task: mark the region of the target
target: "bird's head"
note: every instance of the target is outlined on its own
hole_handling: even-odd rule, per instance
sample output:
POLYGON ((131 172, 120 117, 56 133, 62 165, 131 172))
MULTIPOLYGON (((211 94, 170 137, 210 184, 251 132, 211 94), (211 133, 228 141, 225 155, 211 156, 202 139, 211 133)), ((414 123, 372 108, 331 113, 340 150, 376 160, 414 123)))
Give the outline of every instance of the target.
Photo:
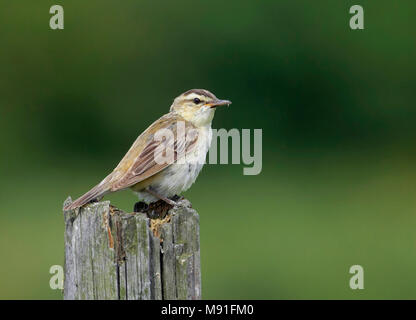
POLYGON ((215 111, 216 107, 231 104, 231 101, 218 99, 215 95, 208 91, 203 89, 194 89, 187 91, 176 98, 175 99, 170 109, 171 113, 173 111, 178 113, 186 120, 191 122, 197 126, 204 126, 210 124, 213 118, 215 111))

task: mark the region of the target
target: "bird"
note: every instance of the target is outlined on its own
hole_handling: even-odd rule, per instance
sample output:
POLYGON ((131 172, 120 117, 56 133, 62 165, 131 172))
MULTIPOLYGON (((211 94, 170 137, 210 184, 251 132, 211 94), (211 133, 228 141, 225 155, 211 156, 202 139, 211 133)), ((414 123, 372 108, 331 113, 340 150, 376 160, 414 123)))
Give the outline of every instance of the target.
POLYGON ((176 97, 170 107, 170 111, 151 124, 144 132, 140 134, 128 151, 113 171, 98 184, 73 202, 68 204, 64 207, 65 211, 76 209, 92 202, 99 201, 107 194, 130 188, 134 192, 138 195, 139 199, 147 203, 162 201, 174 207, 177 203, 172 199, 190 188, 195 181, 203 166, 212 140, 212 131, 211 124, 217 107, 230 105, 232 101, 219 99, 212 93, 204 89, 191 89, 176 97))

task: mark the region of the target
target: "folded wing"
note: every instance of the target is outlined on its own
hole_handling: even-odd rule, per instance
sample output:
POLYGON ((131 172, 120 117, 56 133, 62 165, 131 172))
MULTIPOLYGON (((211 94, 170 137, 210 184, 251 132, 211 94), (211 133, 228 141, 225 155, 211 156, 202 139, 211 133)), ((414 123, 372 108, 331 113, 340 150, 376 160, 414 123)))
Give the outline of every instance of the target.
POLYGON ((173 163, 182 160, 188 154, 193 151, 197 141, 198 135, 195 127, 190 123, 181 118, 171 116, 168 120, 160 118, 161 123, 155 122, 149 129, 150 131, 143 149, 135 158, 129 157, 128 153, 118 166, 122 168, 127 167, 124 174, 118 177, 113 177, 111 185, 111 191, 116 191, 130 187, 156 174, 165 169, 173 163), (158 128, 162 128, 170 130, 170 134, 165 135, 159 131, 159 136, 157 136, 158 128), (179 127, 179 131, 183 128, 185 132, 177 132, 179 127))

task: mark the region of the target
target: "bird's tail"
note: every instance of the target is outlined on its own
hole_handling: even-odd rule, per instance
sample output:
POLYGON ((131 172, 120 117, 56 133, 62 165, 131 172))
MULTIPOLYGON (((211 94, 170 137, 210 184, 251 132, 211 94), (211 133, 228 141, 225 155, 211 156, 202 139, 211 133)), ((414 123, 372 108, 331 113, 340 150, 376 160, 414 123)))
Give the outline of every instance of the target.
POLYGON ((95 199, 99 199, 107 193, 108 193, 110 189, 109 185, 106 181, 106 179, 99 184, 94 187, 86 193, 77 199, 73 202, 64 207, 64 211, 72 210, 82 206, 95 199))

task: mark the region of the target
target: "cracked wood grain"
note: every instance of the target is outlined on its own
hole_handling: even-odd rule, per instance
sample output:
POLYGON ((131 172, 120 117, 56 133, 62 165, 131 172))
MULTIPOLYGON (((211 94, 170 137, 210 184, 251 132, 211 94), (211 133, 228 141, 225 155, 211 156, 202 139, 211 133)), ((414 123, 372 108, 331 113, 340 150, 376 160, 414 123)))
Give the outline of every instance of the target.
MULTIPOLYGON (((65 266, 64 299, 70 300, 99 299, 144 300, 152 299, 156 300, 165 299, 201 299, 200 247, 199 242, 199 217, 187 199, 179 200, 178 205, 169 210, 170 219, 160 227, 160 238, 154 235, 150 227, 150 220, 145 213, 126 213, 112 207, 109 201, 93 203, 82 208, 64 212, 65 222, 65 266)), ((65 204, 72 200, 68 198, 65 204)))

